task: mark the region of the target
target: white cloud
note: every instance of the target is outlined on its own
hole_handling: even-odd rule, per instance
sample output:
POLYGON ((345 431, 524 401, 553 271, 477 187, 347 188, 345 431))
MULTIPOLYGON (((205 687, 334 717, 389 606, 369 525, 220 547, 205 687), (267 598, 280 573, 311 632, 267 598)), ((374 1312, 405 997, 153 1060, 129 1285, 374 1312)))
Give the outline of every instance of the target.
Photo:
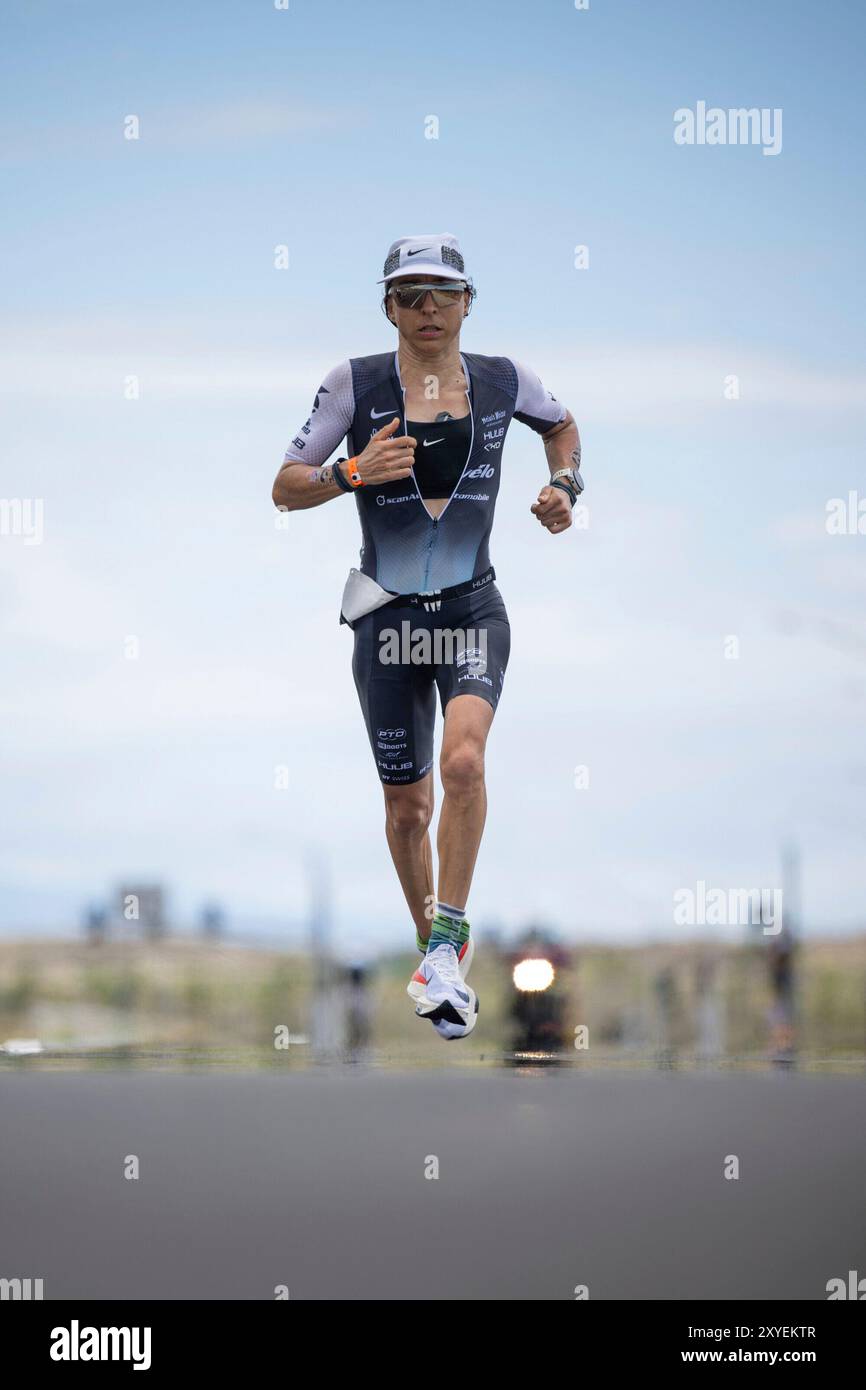
MULTIPOLYGON (((6 338, 16 345, 0 357, 0 393, 41 399, 103 397, 119 394, 125 375, 135 373, 150 399, 263 398, 298 393, 305 401, 317 384, 315 378, 334 363, 333 353, 317 362, 315 350, 295 358, 267 343, 260 348, 248 346, 248 325, 234 338, 227 323, 220 323, 220 335, 233 346, 224 350, 214 346, 213 336, 202 338, 194 320, 170 316, 139 320, 133 330, 126 321, 101 318, 11 325, 6 338)), ((623 426, 703 417, 710 411, 735 412, 743 408, 784 409, 799 415, 866 411, 866 374, 829 372, 820 366, 743 353, 741 348, 660 343, 648 354, 629 345, 601 344, 576 354, 571 346, 551 350, 549 343, 534 349, 528 343, 519 358, 530 362, 554 391, 574 382, 567 402, 578 419, 613 422, 623 426), (733 371, 740 377, 741 400, 724 399, 724 378, 733 371)))
POLYGON ((329 101, 312 106, 303 106, 270 99, 262 99, 219 104, 211 106, 160 108, 148 115, 141 112, 144 121, 149 121, 153 139, 161 147, 185 147, 191 144, 215 143, 224 148, 234 142, 260 142, 269 138, 289 138, 315 130, 334 130, 345 124, 346 114, 337 104, 329 101))
POLYGON ((348 113, 332 100, 311 106, 264 98, 253 100, 213 104, 136 105, 100 123, 76 124, 73 120, 33 126, 6 124, 0 142, 0 162, 25 163, 61 158, 69 159, 114 156, 126 149, 134 155, 139 150, 157 155, 213 145, 226 151, 239 144, 259 145, 270 139, 290 140, 313 131, 339 130, 350 117, 355 127, 367 118, 360 103, 348 113), (136 115, 141 125, 139 142, 128 141, 124 136, 124 121, 127 115, 136 115))

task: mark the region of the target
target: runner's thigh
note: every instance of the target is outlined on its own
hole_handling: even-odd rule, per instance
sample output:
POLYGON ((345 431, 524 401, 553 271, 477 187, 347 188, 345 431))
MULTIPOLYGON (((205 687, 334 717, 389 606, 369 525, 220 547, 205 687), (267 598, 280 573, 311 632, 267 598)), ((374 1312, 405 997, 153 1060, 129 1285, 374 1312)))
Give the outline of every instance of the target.
POLYGON ((405 642, 399 641, 402 621, 407 620, 415 626, 415 610, 389 608, 366 615, 354 624, 353 675, 380 781, 388 786, 419 781, 432 768, 435 709, 435 691, 432 668, 403 659, 410 653, 405 642), (393 632, 399 636, 396 643, 390 636, 393 632))

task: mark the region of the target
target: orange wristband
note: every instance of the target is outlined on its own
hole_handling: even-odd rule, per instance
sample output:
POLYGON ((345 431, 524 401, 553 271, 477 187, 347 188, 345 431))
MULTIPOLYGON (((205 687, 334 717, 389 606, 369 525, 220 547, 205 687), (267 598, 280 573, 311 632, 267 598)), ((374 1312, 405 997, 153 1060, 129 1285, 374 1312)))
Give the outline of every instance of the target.
POLYGON ((357 469, 357 456, 346 460, 346 465, 348 480, 354 489, 363 485, 363 480, 357 469))

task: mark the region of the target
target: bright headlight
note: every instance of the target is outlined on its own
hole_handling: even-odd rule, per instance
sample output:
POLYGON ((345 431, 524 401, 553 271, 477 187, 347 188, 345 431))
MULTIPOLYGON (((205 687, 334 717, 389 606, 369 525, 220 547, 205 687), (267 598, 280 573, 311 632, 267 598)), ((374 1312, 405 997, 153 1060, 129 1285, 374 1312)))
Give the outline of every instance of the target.
POLYGON ((547 959, 525 959, 515 966, 513 972, 513 982, 516 989, 523 992, 538 992, 546 989, 554 982, 555 974, 552 964, 547 959))

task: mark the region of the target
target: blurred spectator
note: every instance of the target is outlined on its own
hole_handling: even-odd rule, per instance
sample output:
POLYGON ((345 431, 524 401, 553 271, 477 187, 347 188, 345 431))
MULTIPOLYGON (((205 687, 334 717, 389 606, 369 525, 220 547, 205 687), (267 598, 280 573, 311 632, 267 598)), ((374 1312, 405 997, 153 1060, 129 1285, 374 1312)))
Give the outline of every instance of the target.
POLYGON ((370 992, 370 971, 365 966, 353 965, 346 970, 344 999, 345 1003, 345 1047, 352 1060, 360 1060, 369 1049, 372 1037, 373 1010, 370 992))
POLYGON ((785 925, 777 935, 767 938, 767 959, 772 1000, 770 1011, 770 1047, 772 1060, 781 1063, 793 1062, 796 1049, 795 1016, 795 972, 796 942, 789 928, 785 925))

